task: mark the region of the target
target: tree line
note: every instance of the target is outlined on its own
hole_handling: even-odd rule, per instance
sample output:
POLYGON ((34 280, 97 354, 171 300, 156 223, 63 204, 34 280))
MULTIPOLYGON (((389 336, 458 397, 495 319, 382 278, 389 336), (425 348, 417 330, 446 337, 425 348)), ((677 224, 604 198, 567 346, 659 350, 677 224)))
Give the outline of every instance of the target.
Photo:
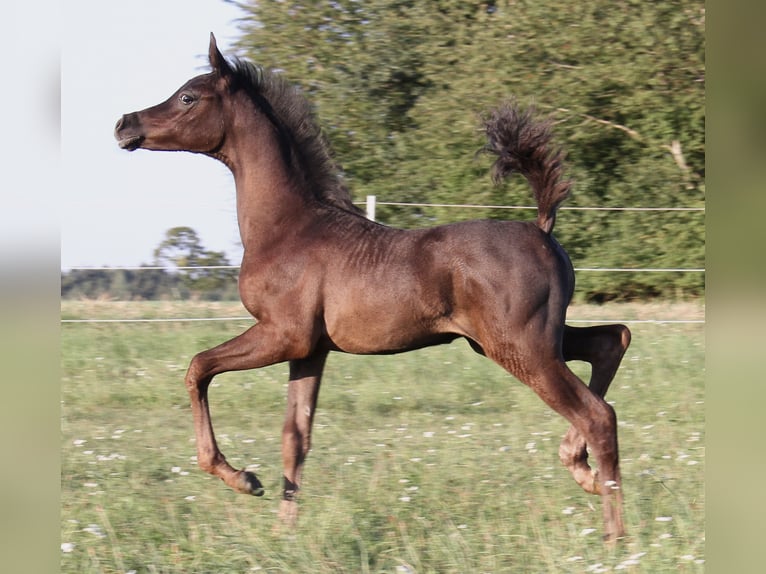
MULTIPOLYGON (((595 0, 577 3, 566 0, 351 0, 313 1, 243 0, 238 51, 263 67, 278 70, 299 86, 313 104, 356 201, 375 194, 381 202, 496 205, 530 205, 531 193, 522 178, 495 188, 488 177, 489 160, 476 153, 485 145, 479 119, 491 108, 508 98, 537 108, 539 114, 553 117, 558 144, 567 152, 568 175, 575 182, 567 207, 705 207, 705 6, 702 0, 677 0, 662 2, 595 0)), ((566 211, 560 213, 555 233, 577 267, 642 268, 703 268, 705 248, 704 212, 659 212, 655 213, 566 211)), ((704 273, 578 274, 578 295, 590 300, 698 296, 704 293, 704 273)), ((377 216, 382 222, 403 227, 424 226, 471 218, 531 218, 535 215, 506 210, 467 210, 379 206, 377 216)))
POLYGON ((143 265, 144 269, 74 269, 61 274, 61 296, 65 299, 92 299, 107 298, 121 300, 184 300, 188 299, 217 300, 238 300, 238 269, 229 268, 230 263, 224 252, 205 250, 196 231, 188 226, 169 228, 163 240, 154 251, 152 263, 143 265))
MULTIPOLYGON (((488 175, 490 160, 479 153, 484 143, 480 127, 482 114, 504 100, 514 99, 552 117, 558 144, 567 152, 567 175, 575 182, 567 207, 705 207, 705 5, 701 0, 677 0, 662 2, 595 0, 578 4, 565 0, 330 0, 237 0, 242 13, 237 53, 281 74, 299 86, 313 105, 355 201, 375 194, 381 202, 496 205, 530 205, 532 193, 521 178, 495 188, 488 175)), ((560 211, 555 234, 578 268, 705 268, 704 212, 560 211)), ((704 273, 662 273, 578 273, 577 297, 589 301, 703 296, 704 273)), ((400 227, 416 227, 472 218, 531 218, 535 215, 510 210, 377 206, 377 220, 400 227)), ((158 282, 178 279, 191 296, 194 277, 177 272, 154 276, 158 282)), ((126 272, 119 281, 135 281, 126 272)))

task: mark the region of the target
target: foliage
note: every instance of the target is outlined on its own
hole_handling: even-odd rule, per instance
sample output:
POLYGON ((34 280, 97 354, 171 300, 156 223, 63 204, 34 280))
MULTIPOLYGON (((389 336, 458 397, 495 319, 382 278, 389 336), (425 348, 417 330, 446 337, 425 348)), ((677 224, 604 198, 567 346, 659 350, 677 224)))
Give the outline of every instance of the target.
POLYGON ((220 290, 231 284, 238 272, 234 269, 208 269, 204 267, 225 267, 231 265, 223 252, 209 251, 204 249, 196 232, 192 228, 183 226, 169 229, 166 233, 165 238, 154 251, 155 265, 177 267, 182 281, 192 292, 203 293, 220 290))
MULTIPOLYGON (((483 144, 478 117, 503 99, 515 98, 555 117, 560 143, 569 153, 569 172, 575 183, 572 206, 704 207, 704 107, 704 4, 698 0, 657 3, 626 0, 616 3, 605 0, 575 4, 563 0, 459 2, 455 0, 353 0, 319 1, 247 0, 239 4, 243 11, 239 47, 243 55, 268 68, 280 70, 301 86, 315 107, 357 200, 374 193, 381 201, 528 205, 531 197, 524 181, 493 188, 486 173, 488 166, 474 155, 483 144)), ((704 267, 704 218, 699 212, 643 213, 563 212, 556 232, 578 267, 704 267)), ((578 291, 589 299, 600 300, 655 296, 702 295, 704 276, 676 274, 646 276, 613 274, 586 278, 578 291)), ((379 220, 406 227, 446 222, 465 217, 515 217, 515 212, 489 211, 483 214, 442 209, 407 209, 379 206, 379 220)))
POLYGON ((188 227, 177 227, 168 230, 164 239, 154 251, 154 265, 141 265, 147 269, 128 270, 120 269, 77 269, 61 273, 61 297, 65 299, 89 299, 108 298, 120 300, 199 299, 214 300, 229 300, 238 299, 237 279, 239 273, 235 268, 211 269, 203 267, 230 266, 225 253, 205 250, 196 232, 188 227))
POLYGON ((164 270, 152 269, 135 270, 107 269, 78 269, 62 272, 61 279, 61 299, 97 299, 102 298, 125 299, 138 299, 153 300, 165 298, 183 298, 189 294, 182 287, 179 276, 170 274, 164 270))
MULTIPOLYGON (((476 154, 484 143, 479 128, 481 114, 504 99, 514 98, 554 117, 559 142, 568 153, 568 174, 574 181, 573 196, 564 207, 705 207, 704 4, 699 0, 652 3, 632 0, 573 3, 562 0, 459 2, 455 0, 337 0, 333 1, 245 0, 238 3, 242 10, 240 53, 265 67, 279 70, 301 86, 317 112, 357 201, 372 193, 382 202, 506 205, 530 205, 531 193, 521 178, 493 188, 488 175, 489 163, 476 154)), ((578 268, 703 268, 705 263, 704 212, 611 212, 561 210, 555 233, 578 268)), ((236 298, 235 270, 123 271, 73 271, 62 276, 62 297, 170 298, 236 298)), ((578 272, 576 298, 593 301, 700 296, 704 293, 704 273, 594 273, 578 272)), ((479 217, 516 219, 518 211, 379 206, 376 217, 383 222, 408 228, 479 217)), ((172 228, 155 252, 155 263, 172 267, 227 265, 225 254, 204 250, 194 229, 172 228)))

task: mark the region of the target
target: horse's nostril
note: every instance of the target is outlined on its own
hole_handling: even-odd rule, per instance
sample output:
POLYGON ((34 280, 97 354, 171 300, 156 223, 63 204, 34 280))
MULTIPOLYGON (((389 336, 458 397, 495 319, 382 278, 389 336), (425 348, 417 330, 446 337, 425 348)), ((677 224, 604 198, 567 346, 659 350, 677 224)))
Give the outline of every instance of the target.
POLYGON ((115 131, 119 131, 122 128, 124 120, 124 116, 122 116, 117 122, 115 126, 115 131))

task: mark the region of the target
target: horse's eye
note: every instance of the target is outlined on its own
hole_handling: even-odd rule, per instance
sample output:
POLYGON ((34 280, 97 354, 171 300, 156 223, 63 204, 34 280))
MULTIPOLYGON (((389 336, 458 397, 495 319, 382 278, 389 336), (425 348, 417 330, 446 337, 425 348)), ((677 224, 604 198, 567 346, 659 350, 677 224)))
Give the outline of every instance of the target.
POLYGON ((186 93, 180 95, 179 99, 184 105, 188 105, 192 104, 195 100, 192 96, 186 93))

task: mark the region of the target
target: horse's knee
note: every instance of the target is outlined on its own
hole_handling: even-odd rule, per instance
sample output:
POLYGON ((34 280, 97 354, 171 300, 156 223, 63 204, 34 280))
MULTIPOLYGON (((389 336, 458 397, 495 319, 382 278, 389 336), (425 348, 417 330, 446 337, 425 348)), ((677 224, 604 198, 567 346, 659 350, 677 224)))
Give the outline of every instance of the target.
POLYGON ((627 326, 621 324, 609 325, 608 336, 602 337, 602 342, 598 346, 596 353, 599 363, 611 370, 616 370, 631 341, 631 332, 627 326))
POLYGON ((595 364, 612 363, 615 358, 621 358, 631 343, 631 333, 628 327, 622 324, 612 324, 589 327, 577 327, 565 326, 563 345, 563 352, 566 360, 581 360, 595 364))
POLYGON ((205 389, 209 383, 211 378, 208 373, 208 362, 205 357, 205 351, 195 355, 190 362, 185 379, 185 384, 189 392, 194 392, 205 389))
POLYGON ((631 332, 627 326, 620 324, 612 324, 614 325, 604 326, 604 330, 595 342, 593 351, 596 361, 616 370, 616 365, 619 364, 631 341, 631 332))
POLYGON ((620 329, 620 333, 621 343, 623 350, 627 350, 630 344, 632 336, 631 332, 627 326, 623 325, 618 325, 620 329))

